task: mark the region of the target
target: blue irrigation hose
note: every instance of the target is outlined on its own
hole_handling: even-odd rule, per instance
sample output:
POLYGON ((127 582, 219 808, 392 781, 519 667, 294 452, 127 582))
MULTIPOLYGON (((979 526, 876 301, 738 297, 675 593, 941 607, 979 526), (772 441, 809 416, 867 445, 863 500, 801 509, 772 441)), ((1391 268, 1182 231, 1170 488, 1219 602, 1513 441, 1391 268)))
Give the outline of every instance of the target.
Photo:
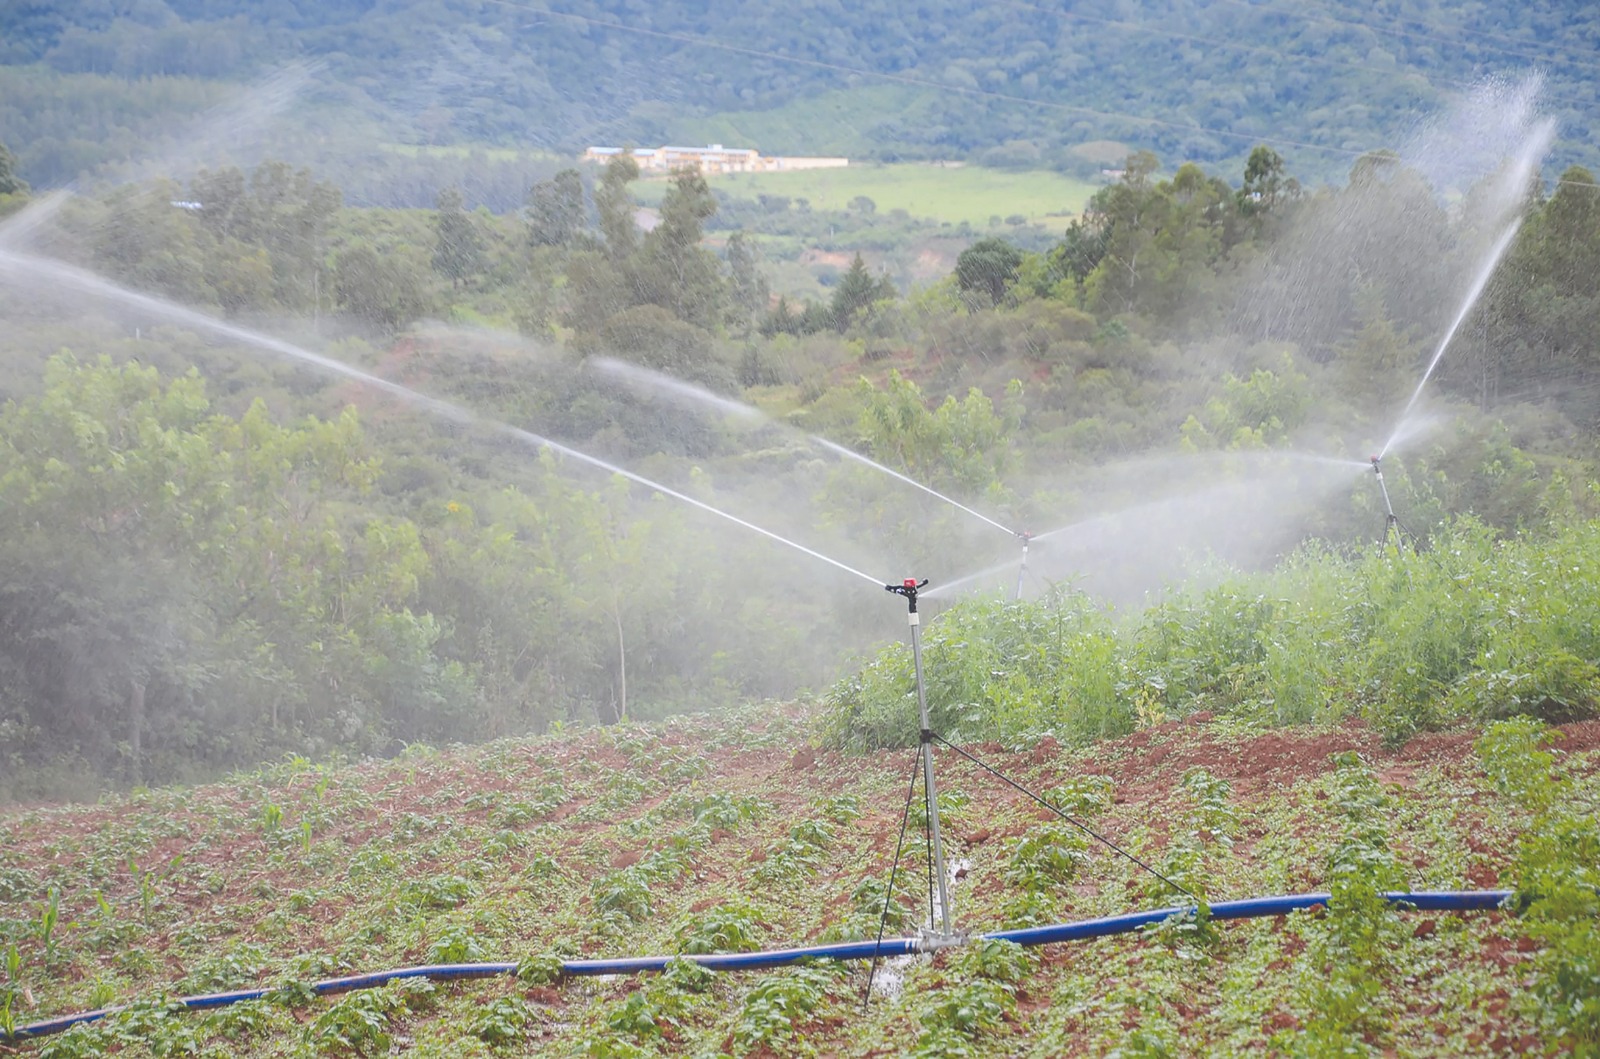
MULTIPOLYGON (((743 953, 576 960, 562 961, 562 974, 569 976, 621 975, 664 970, 673 959, 691 961, 710 970, 734 972, 772 968, 812 959, 853 960, 912 955, 925 950, 920 938, 901 938, 743 953)), ((1053 944, 1134 932, 1172 916, 1196 912, 1196 906, 1177 906, 1077 922, 975 935, 974 940, 1006 940, 1025 946, 1053 944)), ((381 986, 400 979, 421 978, 445 981, 515 975, 518 963, 495 962, 414 966, 320 981, 309 987, 314 994, 325 995, 381 986)), ((1386 892, 1383 897, 1401 910, 1456 912, 1489 911, 1504 907, 1515 894, 1510 890, 1386 892)), ((1220 902, 1210 906, 1210 918, 1228 920, 1280 916, 1325 905, 1331 899, 1328 893, 1306 893, 1220 902)), ((0 1039, 9 1042, 57 1034, 77 1024, 97 1021, 121 1011, 122 1007, 110 1007, 23 1025, 0 1039)), ((207 1010, 270 996, 274 989, 259 988, 178 998, 175 1003, 188 1010, 207 1010)))

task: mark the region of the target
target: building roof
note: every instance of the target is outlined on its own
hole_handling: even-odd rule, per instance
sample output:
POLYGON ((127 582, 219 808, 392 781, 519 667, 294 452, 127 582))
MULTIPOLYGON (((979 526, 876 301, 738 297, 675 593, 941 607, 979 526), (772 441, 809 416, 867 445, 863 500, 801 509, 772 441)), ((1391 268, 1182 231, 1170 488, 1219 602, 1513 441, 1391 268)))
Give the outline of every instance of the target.
MULTIPOLYGON (((753 149, 726 148, 718 144, 700 147, 666 146, 658 148, 634 148, 631 153, 636 156, 649 157, 658 153, 697 154, 719 154, 749 156, 756 156, 759 152, 753 149)), ((598 155, 618 155, 623 153, 624 148, 591 146, 587 153, 598 155)))
POLYGON ((664 152, 672 152, 694 154, 718 153, 732 155, 753 155, 757 153, 754 149, 726 148, 719 144, 702 147, 665 146, 660 149, 664 152))

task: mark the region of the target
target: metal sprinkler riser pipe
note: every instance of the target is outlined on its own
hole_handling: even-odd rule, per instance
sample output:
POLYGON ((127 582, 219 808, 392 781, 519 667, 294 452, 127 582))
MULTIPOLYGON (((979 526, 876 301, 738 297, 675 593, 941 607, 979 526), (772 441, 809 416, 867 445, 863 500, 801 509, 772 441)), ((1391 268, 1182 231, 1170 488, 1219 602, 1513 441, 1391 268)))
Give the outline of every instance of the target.
POLYGON ((1034 536, 1031 532, 1025 530, 1016 532, 1016 537, 1021 541, 1022 549, 1014 600, 1020 601, 1023 590, 1028 558, 1029 546, 1034 536))
POLYGON ((913 654, 914 670, 919 711, 919 752, 922 762, 928 820, 928 833, 933 852, 942 937, 952 936, 950 898, 938 816, 937 793, 932 750, 933 739, 926 697, 920 638, 920 616, 917 609, 918 591, 929 583, 927 579, 906 578, 899 584, 886 584, 884 590, 905 597, 908 603, 908 621, 913 654))
POLYGON ((1381 456, 1372 456, 1370 461, 1382 494, 1385 504, 1387 518, 1391 521, 1396 519, 1381 468, 1381 456))

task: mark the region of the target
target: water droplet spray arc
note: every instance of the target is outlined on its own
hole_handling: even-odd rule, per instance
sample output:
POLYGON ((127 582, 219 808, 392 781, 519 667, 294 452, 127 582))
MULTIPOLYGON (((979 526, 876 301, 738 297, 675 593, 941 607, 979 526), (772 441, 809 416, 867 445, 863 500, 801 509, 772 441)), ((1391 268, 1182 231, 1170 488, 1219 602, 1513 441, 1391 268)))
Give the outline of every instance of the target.
POLYGON ((1420 399, 1427 384, 1458 331, 1473 309, 1506 252, 1512 244, 1521 226, 1521 218, 1515 218, 1493 245, 1483 266, 1476 277, 1464 301, 1426 367, 1418 384, 1401 413, 1394 430, 1378 454, 1378 459, 1385 457, 1404 431, 1408 418, 1420 399))
POLYGON ((442 418, 462 424, 484 426, 536 448, 544 448, 623 477, 747 529, 878 586, 884 581, 799 543, 634 472, 526 430, 481 417, 462 406, 435 398, 276 338, 228 323, 210 315, 114 284, 92 272, 50 259, 0 249, 0 273, 21 282, 48 282, 207 331, 317 367, 321 370, 371 385, 442 418))
POLYGON ((877 462, 849 448, 816 434, 809 434, 777 422, 761 410, 660 372, 606 357, 594 357, 585 364, 637 390, 660 393, 674 399, 686 399, 710 407, 743 421, 776 426, 811 444, 909 485, 1001 531, 1021 543, 1021 557, 1018 565, 1014 598, 1021 599, 1028 566, 1029 546, 1036 536, 1025 531, 1013 530, 976 510, 906 475, 877 462))
POLYGON ((776 425, 840 457, 851 460, 920 490, 1011 536, 1016 536, 1016 532, 999 522, 912 478, 875 461, 847 447, 815 434, 808 434, 777 422, 761 410, 661 372, 605 357, 594 357, 585 362, 597 370, 639 390, 650 390, 697 402, 742 420, 776 425))
MULTIPOLYGON (((906 599, 919 717, 918 761, 923 783, 928 843, 936 893, 930 893, 930 919, 924 943, 935 947, 948 944, 957 937, 952 929, 950 888, 940 827, 931 723, 928 709, 920 633, 919 594, 928 584, 927 579, 907 578, 898 583, 885 583, 883 588, 906 599)), ((745 421, 773 424, 771 417, 758 409, 649 368, 597 356, 585 364, 636 389, 661 393, 673 399, 688 399, 745 421)), ((984 515, 912 479, 832 441, 813 434, 803 436, 809 442, 913 486, 1023 541, 1023 562, 1025 567, 1029 535, 1015 533, 984 515)), ((1020 596, 1022 575, 1019 571, 1018 592, 1020 596)), ((784 427, 798 436, 802 432, 784 427)))

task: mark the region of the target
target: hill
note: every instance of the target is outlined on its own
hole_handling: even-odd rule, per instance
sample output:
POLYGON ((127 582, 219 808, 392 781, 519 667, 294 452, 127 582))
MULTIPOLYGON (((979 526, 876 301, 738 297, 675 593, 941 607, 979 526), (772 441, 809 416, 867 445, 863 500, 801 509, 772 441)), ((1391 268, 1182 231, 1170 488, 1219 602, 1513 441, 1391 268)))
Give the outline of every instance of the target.
MULTIPOLYGON (((1209 900, 1332 888, 1327 910, 1230 924, 1186 917, 1138 934, 1030 949, 978 943, 877 968, 892 985, 863 1009, 864 963, 709 976, 679 965, 664 975, 561 979, 551 958, 741 951, 874 935, 905 802, 909 752, 853 757, 814 748, 805 711, 765 704, 721 718, 694 717, 441 752, 417 746, 394 761, 323 768, 297 758, 208 787, 143 790, 93 806, 17 808, 0 817, 0 941, 14 953, 3 998, 15 1023, 135 999, 125 1012, 53 1039, 40 1055, 85 1055, 132 1047, 162 1055, 384 1054, 396 1046, 418 1055, 893 1054, 979 1055, 1325 1053, 1336 1046, 1395 1055, 1487 1055, 1565 1047, 1596 1030, 1591 1008, 1562 1011, 1584 962, 1584 918, 1566 919, 1536 892, 1564 863, 1555 835, 1592 834, 1600 776, 1600 721, 1543 733, 1535 722, 1429 734, 1389 750, 1361 723, 1251 734, 1202 714, 1072 752, 1049 741, 1026 753, 970 748, 1209 900), (415 964, 521 960, 521 974, 468 983, 408 982, 331 999, 308 994, 311 979, 415 964), (1523 887, 1524 913, 1398 914, 1370 896, 1391 882, 1401 889, 1523 887), (173 1010, 171 996, 258 985, 277 987, 269 998, 205 1013, 173 1010)), ((956 875, 953 900, 959 928, 971 931, 1075 920, 1174 903, 1165 885, 1002 785, 941 752, 941 808, 956 875)), ((888 935, 911 933, 928 905, 914 812, 888 935)))
POLYGON ((413 5, 210 2, 164 0, 128 7, 77 0, 51 5, 10 5, 0 13, 0 61, 10 67, 0 99, 0 138, 18 150, 26 178, 45 187, 167 136, 173 120, 294 60, 321 63, 306 111, 295 116, 298 163, 348 157, 368 141, 551 149, 569 155, 591 142, 661 142, 745 133, 771 154, 838 150, 880 161, 959 158, 1005 167, 1045 166, 1082 174, 1087 163, 1073 148, 1111 139, 1173 158, 1236 166, 1256 142, 1272 141, 1304 175, 1339 176, 1361 151, 1397 143, 1413 130, 1417 115, 1487 79, 1544 70, 1547 106, 1563 125, 1556 165, 1597 160, 1589 130, 1597 97, 1586 9, 1423 0, 1383 14, 1325 1, 1291 11, 1234 0, 1198 6, 1163 0, 1063 11, 1013 1, 971 5, 939 0, 910 14, 881 0, 844 7, 811 0, 772 18, 767 12, 663 2, 643 14, 616 0, 570 9, 452 0, 413 5))

